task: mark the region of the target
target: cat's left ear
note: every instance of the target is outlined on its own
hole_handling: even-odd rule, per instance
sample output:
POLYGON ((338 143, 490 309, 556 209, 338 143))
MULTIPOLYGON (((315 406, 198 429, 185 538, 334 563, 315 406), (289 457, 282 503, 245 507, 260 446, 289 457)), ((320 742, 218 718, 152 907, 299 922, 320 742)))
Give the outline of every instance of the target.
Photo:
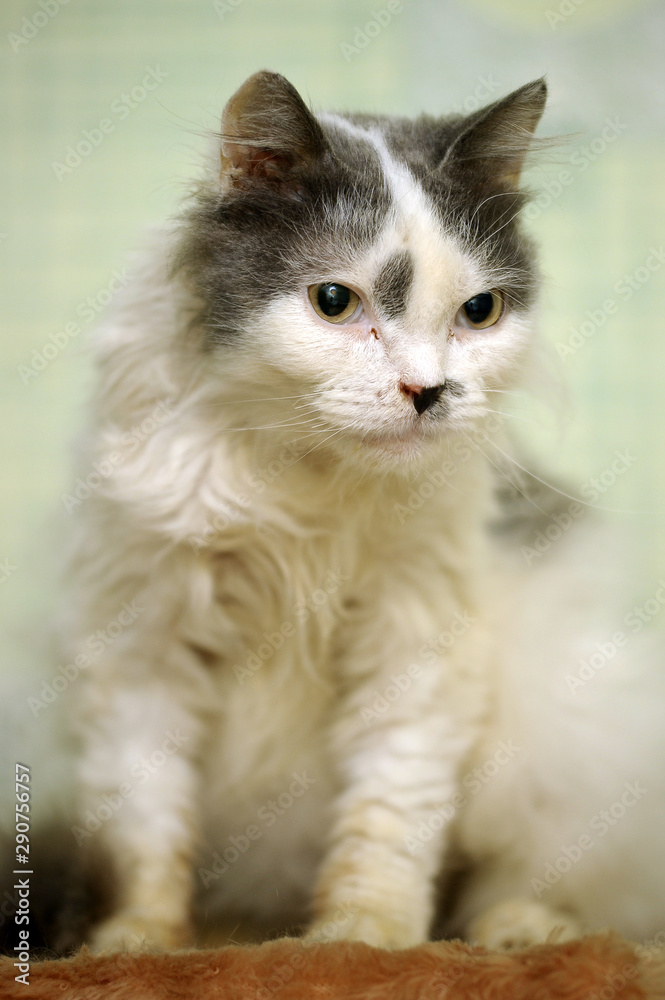
POLYGON ((470 115, 463 124, 462 129, 447 151, 441 166, 456 166, 471 181, 488 182, 513 190, 517 189, 526 155, 533 143, 533 135, 544 110, 547 93, 545 79, 541 78, 522 87, 496 102, 470 115))
POLYGON ((302 195, 301 179, 304 172, 324 156, 327 146, 321 127, 294 87, 280 74, 262 70, 248 78, 229 100, 223 112, 221 135, 221 174, 223 182, 232 187, 268 186, 285 194, 297 197, 302 195))

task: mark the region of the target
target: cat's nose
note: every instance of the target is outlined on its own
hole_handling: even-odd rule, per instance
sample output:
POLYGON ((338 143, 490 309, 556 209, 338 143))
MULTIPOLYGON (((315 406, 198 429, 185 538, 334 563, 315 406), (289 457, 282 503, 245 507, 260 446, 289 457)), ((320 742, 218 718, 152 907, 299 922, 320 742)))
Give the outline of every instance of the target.
POLYGON ((427 387, 400 382, 399 387, 402 393, 411 399, 416 410, 419 415, 426 411, 429 407, 439 399, 445 387, 445 383, 437 386, 427 387))

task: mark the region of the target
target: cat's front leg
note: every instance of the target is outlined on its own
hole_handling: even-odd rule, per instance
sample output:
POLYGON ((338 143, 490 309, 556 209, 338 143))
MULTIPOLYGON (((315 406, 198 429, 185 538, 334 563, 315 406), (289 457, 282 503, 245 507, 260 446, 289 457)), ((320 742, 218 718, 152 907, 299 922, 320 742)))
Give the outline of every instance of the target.
POLYGON ((171 949, 191 944, 192 859, 199 823, 198 811, 199 779, 197 763, 203 724, 196 710, 191 672, 187 690, 162 661, 160 668, 170 679, 161 678, 158 671, 138 659, 133 661, 130 680, 127 664, 107 664, 103 675, 88 679, 83 755, 81 761, 81 804, 79 821, 72 831, 82 849, 106 860, 112 879, 113 910, 92 932, 89 943, 95 951, 144 948, 171 949))
POLYGON ((332 749, 340 767, 344 788, 337 803, 336 820, 315 893, 315 919, 308 936, 315 939, 352 939, 383 947, 408 947, 426 940, 433 915, 436 877, 445 855, 448 822, 454 814, 460 768, 477 736, 477 719, 483 702, 483 685, 469 672, 459 671, 451 656, 426 665, 384 650, 385 661, 394 666, 363 672, 364 677, 347 691, 334 732, 332 749))

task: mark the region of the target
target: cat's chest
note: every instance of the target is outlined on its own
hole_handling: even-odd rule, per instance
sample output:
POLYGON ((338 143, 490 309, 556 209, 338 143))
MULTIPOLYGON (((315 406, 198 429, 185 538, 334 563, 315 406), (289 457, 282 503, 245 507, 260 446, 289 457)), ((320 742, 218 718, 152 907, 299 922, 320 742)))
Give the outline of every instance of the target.
POLYGON ((291 491, 290 506, 270 504, 267 493, 254 521, 223 550, 209 556, 214 598, 205 627, 216 647, 215 681, 219 703, 219 726, 215 738, 225 762, 225 781, 241 786, 248 773, 287 774, 302 749, 308 758, 324 746, 340 692, 358 670, 345 671, 345 664, 363 649, 361 673, 369 669, 375 648, 391 653, 390 630, 396 628, 404 662, 411 661, 422 644, 440 634, 460 600, 454 578, 468 562, 460 554, 460 533, 454 529, 457 519, 440 510, 442 495, 434 496, 410 517, 400 516, 401 506, 389 492, 366 497, 356 492, 336 506, 309 495, 306 511, 299 502, 305 494, 291 491))
POLYGON ((351 542, 324 531, 299 536, 274 530, 249 533, 245 545, 210 559, 214 596, 207 625, 218 656, 212 672, 218 700, 218 724, 214 739, 225 764, 225 780, 232 784, 242 784, 248 771, 270 774, 288 773, 300 745, 310 749, 321 737, 334 695, 334 649, 336 636, 344 618, 358 554, 351 542))

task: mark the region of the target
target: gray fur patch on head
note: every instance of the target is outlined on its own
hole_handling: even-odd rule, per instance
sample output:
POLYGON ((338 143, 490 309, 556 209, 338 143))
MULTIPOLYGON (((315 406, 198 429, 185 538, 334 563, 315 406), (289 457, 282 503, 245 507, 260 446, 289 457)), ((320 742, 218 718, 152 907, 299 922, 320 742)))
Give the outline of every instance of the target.
MULTIPOLYGON (((493 275, 511 306, 526 310, 532 303, 538 282, 533 247, 520 229, 517 217, 525 198, 513 182, 544 100, 544 84, 532 84, 473 116, 441 119, 422 116, 416 120, 367 115, 313 115, 289 83, 276 74, 260 73, 245 84, 227 106, 222 147, 223 184, 204 186, 183 220, 182 237, 174 259, 174 271, 184 270, 203 303, 201 319, 209 346, 236 341, 251 316, 261 313, 274 291, 288 293, 318 281, 334 279, 340 270, 349 269, 374 244, 394 209, 394 199, 372 133, 378 134, 394 162, 407 169, 428 200, 442 227, 493 275)), ((409 253, 398 251, 382 265, 373 290, 378 308, 387 319, 399 317, 405 310, 414 275, 414 261, 409 253)))
POLYGON ((262 312, 274 291, 288 293, 320 280, 334 278, 341 268, 353 266, 355 259, 373 245, 390 211, 392 198, 372 144, 351 138, 344 130, 342 117, 316 119, 302 104, 293 110, 315 123, 318 143, 309 156, 303 157, 301 149, 288 154, 293 129, 290 118, 284 123, 279 156, 272 162, 266 150, 261 158, 248 160, 247 169, 220 189, 203 187, 183 219, 182 237, 174 259, 174 271, 181 269, 187 274, 204 305, 200 319, 206 330, 208 347, 236 341, 251 316, 262 312))
POLYGON ((374 285, 374 296, 377 307, 381 314, 390 319, 398 318, 405 310, 409 292, 413 282, 414 272, 414 265, 412 257, 409 251, 404 250, 397 252, 390 256, 381 269, 374 285))

